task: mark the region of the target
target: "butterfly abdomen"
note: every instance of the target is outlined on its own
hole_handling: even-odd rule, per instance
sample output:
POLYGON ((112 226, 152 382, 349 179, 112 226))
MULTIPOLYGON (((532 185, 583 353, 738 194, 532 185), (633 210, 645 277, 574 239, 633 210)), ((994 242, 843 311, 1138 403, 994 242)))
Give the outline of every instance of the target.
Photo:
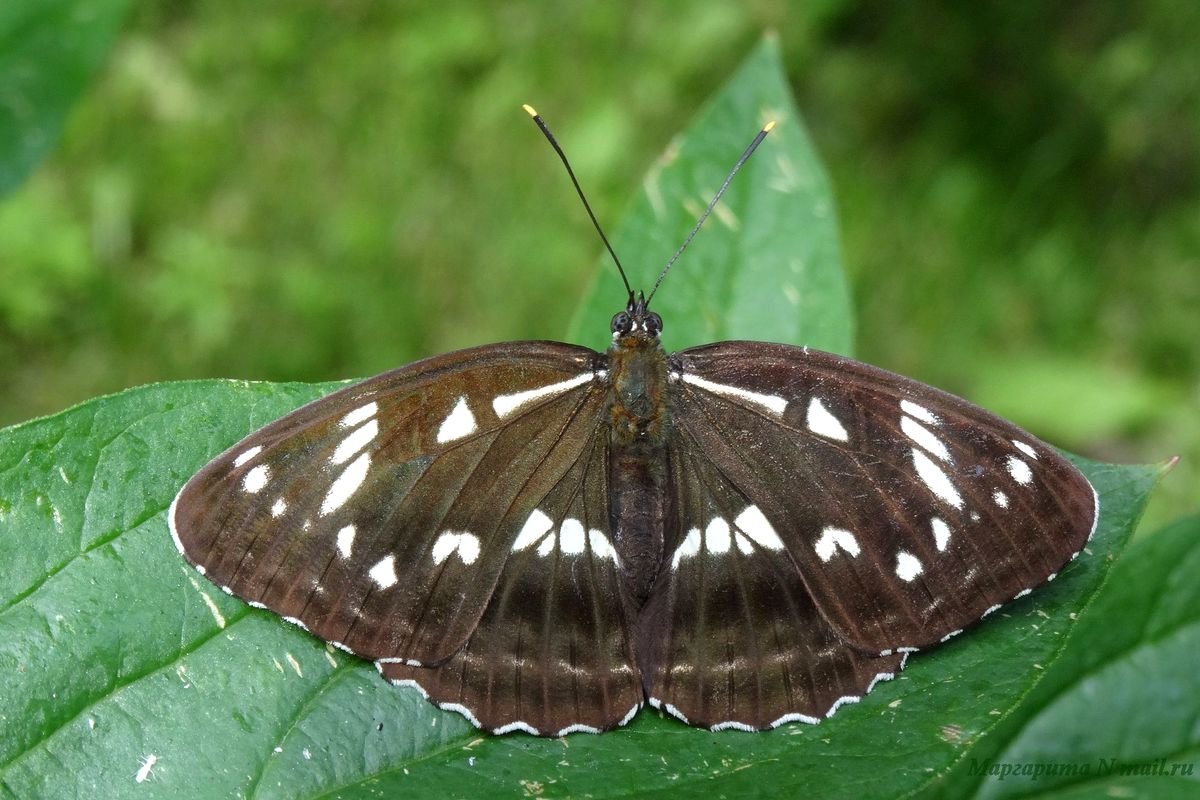
POLYGON ((663 558, 665 500, 668 481, 665 441, 670 422, 666 405, 667 359, 656 337, 625 336, 617 338, 609 352, 610 412, 612 423, 610 437, 610 517, 623 585, 628 599, 639 608, 649 595, 663 558))

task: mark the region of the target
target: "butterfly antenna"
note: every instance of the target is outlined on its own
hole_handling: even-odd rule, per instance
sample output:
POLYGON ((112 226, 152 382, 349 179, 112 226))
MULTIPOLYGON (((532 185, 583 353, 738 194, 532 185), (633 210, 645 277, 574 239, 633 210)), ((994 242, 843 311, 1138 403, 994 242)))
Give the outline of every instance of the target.
POLYGON ((611 256, 619 272, 630 299, 634 296, 621 263, 592 210, 569 162, 558 142, 536 110, 528 104, 524 104, 523 108, 531 117, 560 158, 588 215, 592 222, 594 227, 611 256))
POLYGON ((711 213, 736 174, 761 143, 766 136, 775 126, 775 121, 770 121, 759 132, 737 161, 712 199, 684 241, 667 263, 656 281, 646 301, 647 307, 671 267, 689 245, 711 213))

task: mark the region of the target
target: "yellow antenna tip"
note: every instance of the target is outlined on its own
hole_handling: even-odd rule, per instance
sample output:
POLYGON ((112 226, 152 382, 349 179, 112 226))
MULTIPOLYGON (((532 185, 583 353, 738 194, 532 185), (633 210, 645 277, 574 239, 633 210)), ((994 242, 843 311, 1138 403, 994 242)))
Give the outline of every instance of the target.
POLYGON ((765 133, 769 133, 776 125, 776 121, 770 121, 764 126, 763 131, 765 133))
POLYGON ((522 107, 531 117, 537 117, 538 113, 531 105, 527 104, 523 104, 522 107))

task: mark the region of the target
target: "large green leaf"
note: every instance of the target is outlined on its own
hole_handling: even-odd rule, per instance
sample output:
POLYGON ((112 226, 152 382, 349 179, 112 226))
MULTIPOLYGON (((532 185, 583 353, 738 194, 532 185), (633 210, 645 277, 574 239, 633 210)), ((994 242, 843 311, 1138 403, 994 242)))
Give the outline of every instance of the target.
MULTIPOLYGON (((0 796, 283 797, 347 796, 466 797, 486 793, 611 796, 705 790, 727 795, 800 793, 855 797, 939 790, 959 778, 965 758, 1002 737, 1012 742, 1037 712, 1028 705, 1048 675, 1070 668, 1064 642, 1126 541, 1155 479, 1154 469, 1080 463, 1102 495, 1101 525, 1088 551, 1049 586, 989 618, 979 629, 929 654, 919 654, 900 677, 817 727, 794 725, 763 734, 700 732, 646 710, 627 728, 600 736, 575 735, 565 740, 483 736, 457 715, 436 710, 411 690, 384 685, 370 665, 332 649, 267 612, 252 610, 201 579, 176 553, 165 525, 165 509, 183 481, 213 455, 264 423, 334 387, 209 381, 152 386, 93 401, 58 415, 0 432, 0 732, 0 796)), ((795 288, 818 308, 845 304, 842 285, 801 270, 795 288)), ((742 312, 728 305, 714 307, 721 318, 742 312)), ((768 46, 749 62, 774 59, 768 46)), ((780 275, 767 272, 758 279, 780 283, 780 275)), ((764 298, 763 316, 779 311, 764 298)), ((753 188, 757 173, 738 176, 753 188)))
MULTIPOLYGON (((992 741, 991 734, 1034 719, 1038 710, 1022 711, 1048 669, 1064 659, 1063 641, 1133 527, 1156 473, 1146 468, 1081 464, 1101 493, 1102 523, 1090 550, 1049 586, 999 613, 974 632, 928 655, 919 655, 900 678, 818 727, 792 726, 765 734, 706 733, 644 711, 629 728, 600 736, 573 736, 566 742, 480 735, 455 714, 437 711, 411 690, 396 690, 379 680, 371 666, 333 650, 267 612, 252 610, 204 581, 178 558, 166 529, 164 511, 181 483, 210 456, 266 421, 333 387, 207 381, 148 387, 93 401, 63 414, 7 430, 0 439, 0 670, 0 787, 15 796, 83 796, 102 784, 107 795, 318 796, 335 790, 348 796, 384 786, 411 795, 463 796, 536 784, 574 794, 616 795, 702 784, 735 794, 763 785, 854 796, 920 789, 941 774, 954 775, 968 754, 992 741), (135 782, 141 758, 155 756, 148 783, 135 782)), ((1087 635, 1103 640, 1108 620, 1098 619, 1087 635)))
POLYGON ((1061 655, 1011 717, 995 728, 985 745, 977 748, 948 775, 942 787, 947 797, 971 794, 985 798, 1022 798, 1052 794, 1057 797, 1197 797, 1200 785, 1200 609, 1200 516, 1192 516, 1137 542, 1113 568, 1107 582, 1072 633, 1061 655))
POLYGON ((128 0, 12 0, 0 4, 0 197, 19 183, 57 139, 66 114, 107 52, 126 11, 128 0))
MULTIPOLYGON (((778 124, 735 178, 708 222, 668 275, 652 304, 664 319, 664 343, 669 351, 725 339, 741 338, 799 344, 848 355, 854 346, 852 313, 840 257, 834 203, 828 182, 788 88, 773 39, 767 38, 687 128, 674 139, 647 175, 632 207, 612 239, 633 286, 649 291, 662 267, 681 244, 730 169, 760 126, 773 119, 778 124)), ((623 308, 625 295, 619 276, 606 255, 589 297, 576 316, 569 340, 605 347, 612 315, 623 308)))

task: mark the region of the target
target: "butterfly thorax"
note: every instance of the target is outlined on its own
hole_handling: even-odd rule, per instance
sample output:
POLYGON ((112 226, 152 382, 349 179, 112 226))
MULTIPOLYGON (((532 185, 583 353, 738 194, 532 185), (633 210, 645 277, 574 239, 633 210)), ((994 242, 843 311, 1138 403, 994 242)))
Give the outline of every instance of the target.
POLYGON ((662 321, 640 302, 613 318, 614 341, 608 352, 610 432, 610 452, 611 522, 626 595, 639 608, 649 595, 663 559, 666 485, 668 480, 666 439, 670 424, 666 401, 667 381, 667 359, 658 337, 662 321))
POLYGON ((610 406, 612 441, 614 446, 647 445, 661 448, 668 422, 665 403, 665 394, 667 382, 667 361, 665 353, 657 339, 629 336, 616 339, 608 352, 611 393, 610 406))

